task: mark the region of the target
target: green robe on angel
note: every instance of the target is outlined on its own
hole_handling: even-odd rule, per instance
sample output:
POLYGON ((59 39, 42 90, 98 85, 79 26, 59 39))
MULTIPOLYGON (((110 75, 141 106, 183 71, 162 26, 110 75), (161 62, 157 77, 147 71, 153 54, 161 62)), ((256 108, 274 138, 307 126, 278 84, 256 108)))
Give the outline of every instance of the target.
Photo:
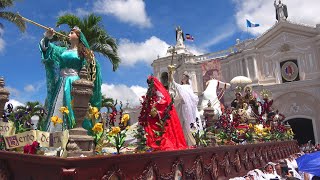
MULTIPOLYGON (((52 132, 61 131, 65 129, 70 129, 74 127, 76 122, 74 114, 72 107, 72 97, 71 93, 72 87, 72 82, 73 82, 79 79, 79 73, 82 67, 86 65, 87 61, 83 58, 79 58, 77 50, 70 50, 65 47, 61 47, 49 42, 48 43, 48 39, 45 38, 40 41, 40 48, 42 56, 42 61, 45 65, 47 85, 47 96, 45 104, 48 113, 43 129, 47 131, 52 132), (51 116, 57 116, 63 120, 62 124, 54 124, 51 120, 51 116), (59 109, 63 106, 68 107, 69 113, 63 116, 59 109)), ((101 84, 102 82, 101 77, 100 66, 98 62, 96 62, 96 78, 94 84, 93 94, 90 100, 91 106, 100 108, 101 104, 101 84)), ((85 120, 82 126, 88 130, 91 130, 92 126, 91 121, 85 120)), ((83 41, 84 35, 80 40, 88 49, 88 45, 85 39, 83 41)))

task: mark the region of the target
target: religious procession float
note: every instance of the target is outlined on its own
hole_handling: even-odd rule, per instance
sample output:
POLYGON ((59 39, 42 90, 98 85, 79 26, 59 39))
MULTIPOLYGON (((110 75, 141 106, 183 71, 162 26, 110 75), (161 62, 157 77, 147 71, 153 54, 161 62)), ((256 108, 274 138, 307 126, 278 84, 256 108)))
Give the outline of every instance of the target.
POLYGON ((168 66, 170 87, 166 88, 156 77, 151 76, 147 78, 148 89, 146 95, 142 97, 139 116, 136 123, 131 123, 130 114, 123 111, 122 102, 102 99, 101 92, 101 69, 84 35, 79 27, 73 27, 68 36, 70 43, 68 47, 60 47, 50 42, 53 36, 59 34, 52 29, 48 28, 40 42, 41 56, 45 69, 47 78, 47 96, 45 106, 29 103, 25 106, 14 107, 10 104, 5 105, 9 99, 9 92, 5 87, 4 78, 0 78, 0 114, 2 115, 0 125, 0 175, 2 179, 141 179, 226 179, 244 174, 251 169, 259 168, 268 162, 287 157, 299 151, 297 142, 292 139, 294 135, 289 125, 283 123, 285 116, 272 107, 271 91, 265 90, 259 92, 253 92, 250 86, 236 86, 235 91, 235 98, 230 105, 220 105, 221 96, 217 96, 216 90, 226 91, 231 85, 214 79, 208 81, 202 104, 202 108, 199 113, 198 109, 199 99, 193 92, 190 85, 188 74, 184 74, 181 84, 175 82, 173 75, 176 68, 172 65, 168 66), (37 124, 32 124, 32 116, 40 117, 37 124), (106 112, 101 112, 102 107, 106 108, 106 112))

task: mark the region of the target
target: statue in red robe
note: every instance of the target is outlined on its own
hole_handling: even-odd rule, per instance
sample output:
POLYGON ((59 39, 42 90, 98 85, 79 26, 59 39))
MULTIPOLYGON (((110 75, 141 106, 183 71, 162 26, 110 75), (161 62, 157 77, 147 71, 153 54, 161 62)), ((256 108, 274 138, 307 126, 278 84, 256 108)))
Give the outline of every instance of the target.
POLYGON ((139 123, 143 126, 146 134, 146 145, 150 147, 155 150, 169 150, 186 149, 187 147, 182 128, 176 111, 174 107, 173 102, 169 93, 158 79, 152 76, 148 77, 148 85, 149 87, 147 93, 143 98, 142 108, 139 119, 139 123))

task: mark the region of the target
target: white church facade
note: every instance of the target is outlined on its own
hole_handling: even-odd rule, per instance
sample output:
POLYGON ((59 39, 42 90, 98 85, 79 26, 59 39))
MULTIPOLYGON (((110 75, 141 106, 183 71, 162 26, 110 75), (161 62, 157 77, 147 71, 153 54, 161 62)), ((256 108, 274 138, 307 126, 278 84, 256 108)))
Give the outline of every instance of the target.
MULTIPOLYGON (((320 24, 315 27, 299 24, 285 20, 279 20, 276 24, 259 37, 241 42, 238 39, 235 45, 227 50, 196 56, 191 53, 182 45, 169 47, 168 52, 166 57, 156 59, 152 64, 154 71, 154 75, 162 81, 164 85, 168 85, 168 65, 175 65, 176 69, 175 78, 178 83, 181 79, 182 75, 185 71, 190 75, 194 92, 198 95, 201 101, 206 81, 213 77, 217 78, 225 82, 229 82, 232 78, 240 75, 248 77, 252 80, 252 87, 254 91, 259 92, 264 88, 272 92, 273 106, 286 116, 286 119, 299 136, 303 133, 302 142, 304 143, 310 139, 315 143, 320 143, 320 24)), ((233 90, 224 95, 224 104, 229 105, 234 98, 233 90)))

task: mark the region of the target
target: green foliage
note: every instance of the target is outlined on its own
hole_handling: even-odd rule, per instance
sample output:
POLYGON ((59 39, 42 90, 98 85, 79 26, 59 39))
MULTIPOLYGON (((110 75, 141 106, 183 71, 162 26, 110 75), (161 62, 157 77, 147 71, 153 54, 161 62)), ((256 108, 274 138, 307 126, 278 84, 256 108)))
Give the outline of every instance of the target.
POLYGON ((117 154, 120 154, 120 151, 123 146, 125 142, 126 135, 127 129, 126 129, 122 131, 121 131, 118 133, 114 135, 109 135, 107 136, 110 142, 114 145, 117 150, 117 154))
POLYGON ((192 136, 193 136, 196 142, 196 146, 204 146, 204 147, 208 146, 208 144, 210 140, 207 136, 207 132, 205 131, 196 130, 195 132, 192 132, 192 136))
POLYGON ((138 128, 134 136, 137 140, 137 150, 140 151, 144 151, 149 148, 147 146, 146 143, 146 139, 147 141, 145 134, 144 128, 140 125, 138 125, 138 128))
MULTIPOLYGON (((15 24, 19 29, 22 32, 24 32, 26 28, 25 22, 18 13, 16 13, 5 11, 1 11, 4 9, 14 6, 14 0, 0 0, 0 19, 3 19, 15 24)), ((1 22, 0 24, 0 28, 3 28, 3 24, 1 22)))
POLYGON ((10 121, 14 122, 15 127, 16 129, 16 133, 21 133, 32 129, 31 118, 34 116, 38 116, 39 118, 38 124, 37 125, 37 129, 42 130, 43 130, 44 126, 44 120, 45 116, 44 109, 41 104, 37 101, 35 102, 27 102, 25 106, 18 106, 15 111, 11 112, 8 116, 7 119, 10 121))

